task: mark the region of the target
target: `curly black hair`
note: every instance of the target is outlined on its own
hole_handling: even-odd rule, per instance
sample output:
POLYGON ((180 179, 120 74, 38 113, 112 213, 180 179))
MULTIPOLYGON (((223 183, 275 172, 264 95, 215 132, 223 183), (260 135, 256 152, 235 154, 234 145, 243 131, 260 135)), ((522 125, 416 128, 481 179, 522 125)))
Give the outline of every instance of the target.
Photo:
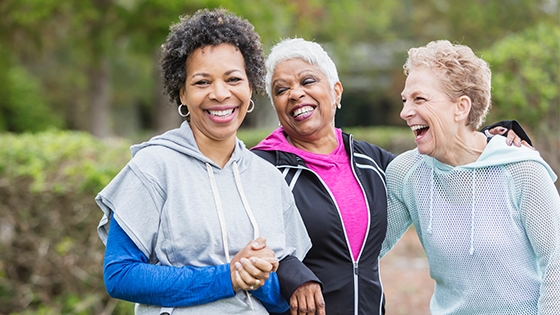
POLYGON ((180 89, 184 86, 186 79, 186 60, 196 49, 208 46, 214 46, 224 43, 231 44, 237 47, 243 56, 249 83, 253 91, 262 94, 264 90, 264 77, 265 73, 264 54, 260 38, 251 23, 222 8, 212 10, 206 9, 197 10, 192 16, 182 16, 179 23, 171 25, 169 34, 165 42, 162 46, 162 54, 160 62, 160 66, 164 89, 164 93, 168 95, 171 102, 175 102, 180 105, 180 89))

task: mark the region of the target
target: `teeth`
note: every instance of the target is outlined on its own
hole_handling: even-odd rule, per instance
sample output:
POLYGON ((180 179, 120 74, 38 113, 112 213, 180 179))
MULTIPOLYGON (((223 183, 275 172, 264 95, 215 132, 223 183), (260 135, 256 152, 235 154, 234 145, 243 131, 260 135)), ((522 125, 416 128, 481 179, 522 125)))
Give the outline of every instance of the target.
POLYGON ((224 117, 232 114, 234 110, 235 109, 228 109, 230 110, 226 110, 216 111, 208 110, 209 114, 213 116, 217 116, 224 117))
POLYGON ((425 128, 429 128, 428 127, 427 125, 413 125, 415 126, 411 126, 411 129, 414 131, 425 128))
POLYGON ((313 109, 313 107, 309 106, 305 106, 297 109, 293 112, 293 116, 296 117, 300 115, 305 114, 312 111, 313 109))

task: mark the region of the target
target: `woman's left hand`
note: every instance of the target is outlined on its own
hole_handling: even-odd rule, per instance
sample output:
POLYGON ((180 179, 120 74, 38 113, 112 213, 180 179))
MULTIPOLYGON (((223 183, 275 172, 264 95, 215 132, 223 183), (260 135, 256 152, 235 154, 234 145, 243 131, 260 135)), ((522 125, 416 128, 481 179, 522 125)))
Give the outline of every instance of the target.
POLYGON ((234 256, 230 264, 232 282, 235 291, 240 289, 245 290, 253 290, 263 285, 272 271, 276 271, 279 263, 274 253, 270 248, 266 247, 266 239, 263 237, 259 237, 248 244, 234 256))
POLYGON ((271 263, 263 259, 252 257, 248 259, 244 258, 235 264, 236 270, 236 279, 237 283, 242 289, 247 290, 254 290, 264 285, 265 281, 269 278, 270 272, 272 272, 273 266, 271 263))

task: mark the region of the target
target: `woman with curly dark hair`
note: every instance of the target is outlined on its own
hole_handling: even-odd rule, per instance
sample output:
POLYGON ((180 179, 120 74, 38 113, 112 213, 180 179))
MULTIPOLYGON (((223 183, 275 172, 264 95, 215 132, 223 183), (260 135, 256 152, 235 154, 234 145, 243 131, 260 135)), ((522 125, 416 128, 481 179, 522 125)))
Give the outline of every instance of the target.
POLYGON ((177 103, 179 114, 190 119, 177 128, 131 148, 133 157, 127 165, 95 198, 104 213, 98 228, 99 235, 106 245, 104 268, 105 285, 110 296, 136 303, 135 314, 263 314, 288 310, 288 303, 281 297, 276 272, 280 260, 289 257, 303 258, 311 244, 289 188, 278 171, 270 164, 247 150, 235 135, 246 114, 254 108, 251 93, 261 91, 264 85, 264 59, 260 39, 250 23, 222 9, 204 10, 183 18, 173 26, 162 51, 161 67, 165 89, 171 100, 177 103))

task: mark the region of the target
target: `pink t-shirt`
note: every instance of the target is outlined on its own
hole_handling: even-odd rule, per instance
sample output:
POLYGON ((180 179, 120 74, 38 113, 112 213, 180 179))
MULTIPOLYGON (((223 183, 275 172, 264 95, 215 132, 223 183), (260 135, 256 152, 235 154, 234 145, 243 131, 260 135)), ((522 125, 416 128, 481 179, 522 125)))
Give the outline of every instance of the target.
POLYGON ((336 149, 329 154, 318 154, 299 149, 288 143, 282 132, 282 128, 278 128, 264 141, 267 148, 273 145, 274 149, 296 154, 304 160, 309 168, 318 174, 326 184, 332 193, 339 208, 343 223, 354 260, 357 260, 359 254, 365 238, 369 217, 363 192, 353 173, 349 162, 350 160, 343 144, 342 133, 341 129, 335 129, 337 137, 338 145, 336 149))

